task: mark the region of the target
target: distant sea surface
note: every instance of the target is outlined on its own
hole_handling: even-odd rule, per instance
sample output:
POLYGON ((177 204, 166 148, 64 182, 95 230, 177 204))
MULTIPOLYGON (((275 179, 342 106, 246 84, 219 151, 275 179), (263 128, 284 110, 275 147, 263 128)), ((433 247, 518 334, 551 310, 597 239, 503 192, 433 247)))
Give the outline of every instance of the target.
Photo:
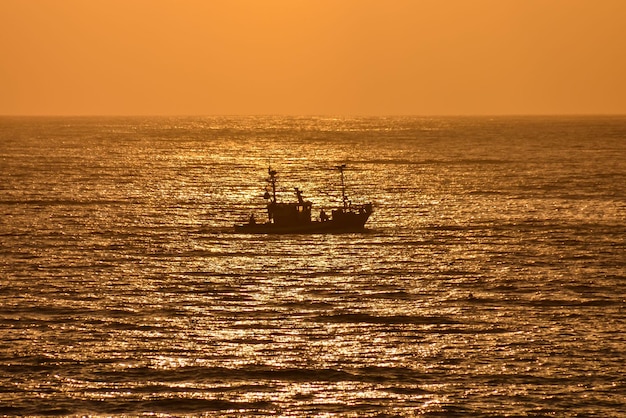
POLYGON ((626 117, 590 117, 334 118, 310 117, 49 118, 0 117, 0 415, 222 415, 487 417, 494 416, 625 417, 626 409, 626 117), (259 222, 266 217, 263 197, 269 165, 278 172, 278 199, 293 200, 295 186, 314 204, 314 215, 341 203, 340 178, 335 166, 346 162, 346 189, 352 203, 374 202, 366 233, 274 236, 235 234, 231 228, 254 213, 259 222))

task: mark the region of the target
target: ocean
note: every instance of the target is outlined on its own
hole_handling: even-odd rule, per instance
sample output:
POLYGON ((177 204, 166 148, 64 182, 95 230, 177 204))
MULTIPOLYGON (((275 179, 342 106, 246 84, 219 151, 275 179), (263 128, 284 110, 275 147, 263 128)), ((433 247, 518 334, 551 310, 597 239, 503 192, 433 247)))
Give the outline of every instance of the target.
POLYGON ((175 416, 231 416, 624 417, 626 413, 626 116, 517 117, 258 117, 0 117, 0 415, 175 416), (294 199, 295 186, 314 204, 313 213, 342 204, 338 164, 346 164, 346 192, 353 203, 373 202, 374 211, 363 233, 299 235, 236 235, 232 225, 266 217, 264 196, 268 166, 278 172, 278 197, 285 201, 294 199))

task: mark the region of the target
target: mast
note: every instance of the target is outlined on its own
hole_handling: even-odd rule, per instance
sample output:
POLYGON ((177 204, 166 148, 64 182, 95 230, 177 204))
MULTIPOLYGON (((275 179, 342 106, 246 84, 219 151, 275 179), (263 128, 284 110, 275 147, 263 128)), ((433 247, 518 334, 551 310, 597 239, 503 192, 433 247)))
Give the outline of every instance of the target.
POLYGON ((271 165, 268 168, 268 173, 271 177, 267 180, 271 183, 272 189, 272 203, 276 203, 276 177, 277 171, 271 169, 271 165))
POLYGON ((347 200, 348 202, 345 191, 344 172, 345 167, 346 169, 346 163, 335 167, 340 171, 341 179, 342 200, 344 209, 347 209, 348 205, 347 200))

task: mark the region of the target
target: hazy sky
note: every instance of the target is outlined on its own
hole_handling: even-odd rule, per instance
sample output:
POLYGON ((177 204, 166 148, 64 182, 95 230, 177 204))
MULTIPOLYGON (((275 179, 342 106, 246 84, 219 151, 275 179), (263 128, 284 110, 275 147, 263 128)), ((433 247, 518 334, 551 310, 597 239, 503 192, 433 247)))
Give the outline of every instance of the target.
POLYGON ((626 0, 185 0, 0 0, 0 114, 110 115, 221 114, 331 114, 346 115, 537 114, 626 113, 626 0))

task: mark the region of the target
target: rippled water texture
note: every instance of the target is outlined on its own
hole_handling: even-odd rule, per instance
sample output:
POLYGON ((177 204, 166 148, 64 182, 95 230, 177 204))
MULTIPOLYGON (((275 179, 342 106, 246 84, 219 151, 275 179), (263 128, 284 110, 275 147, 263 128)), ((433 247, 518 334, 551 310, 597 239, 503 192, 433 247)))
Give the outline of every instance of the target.
POLYGON ((626 407, 625 267, 626 263, 626 117, 530 118, 64 118, 2 118, 0 123, 0 415, 138 415, 143 414, 214 415, 493 416, 623 416, 626 407), (233 234, 231 227, 253 213, 262 220, 264 181, 269 163, 279 172, 279 195, 286 200, 298 186, 318 209, 340 203, 339 176, 332 166, 347 162, 348 195, 355 203, 373 201, 376 208, 363 234, 257 236, 233 234))

